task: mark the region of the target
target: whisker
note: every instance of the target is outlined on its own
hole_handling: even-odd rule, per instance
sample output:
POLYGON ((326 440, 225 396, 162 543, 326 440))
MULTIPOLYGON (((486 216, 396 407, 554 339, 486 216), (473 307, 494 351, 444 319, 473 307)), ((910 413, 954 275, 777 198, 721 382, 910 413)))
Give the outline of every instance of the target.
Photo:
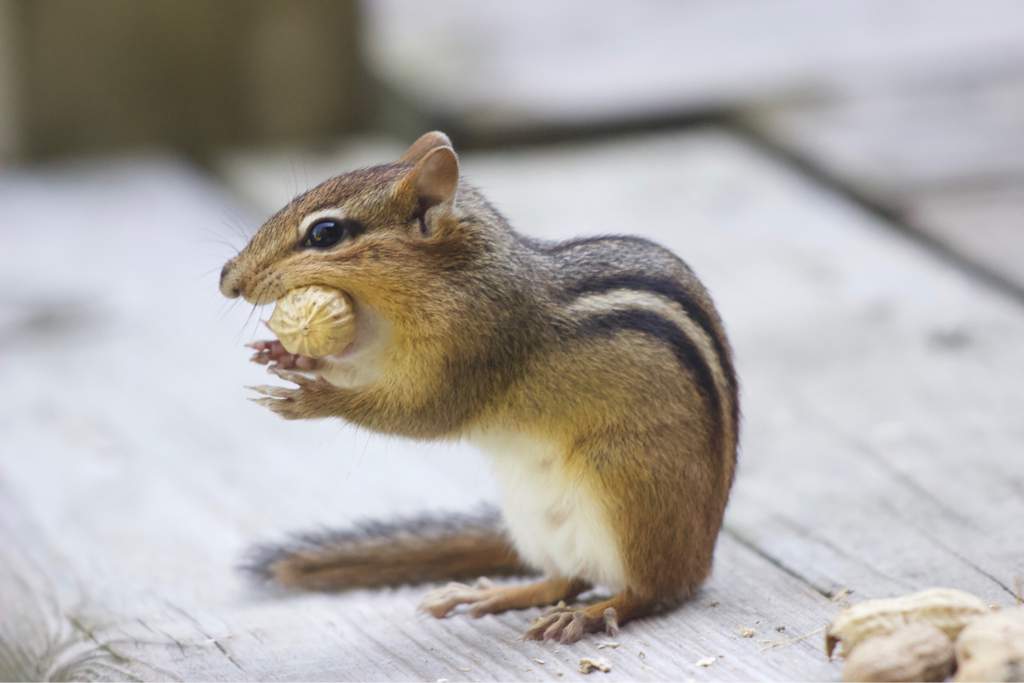
POLYGON ((253 304, 251 309, 243 325, 243 334, 247 328, 257 308, 257 304, 253 304))
POLYGON ((232 230, 244 243, 247 243, 251 237, 251 221, 233 211, 228 214, 221 217, 221 223, 232 230))
POLYGON ((200 243, 205 244, 215 244, 228 247, 232 252, 232 256, 236 255, 241 250, 236 245, 222 238, 213 237, 208 239, 199 240, 200 243))
POLYGON ((248 332, 249 323, 252 319, 255 312, 259 305, 254 303, 236 337, 236 341, 241 342, 247 335, 251 341, 252 337, 248 332))
POLYGON ((214 267, 197 274, 194 277, 195 280, 201 280, 206 278, 213 274, 217 273, 223 267, 219 266, 214 266, 214 267))
POLYGON ((241 300, 237 298, 229 301, 225 301, 221 306, 221 309, 217 317, 218 322, 222 322, 228 314, 232 312, 239 302, 241 300))

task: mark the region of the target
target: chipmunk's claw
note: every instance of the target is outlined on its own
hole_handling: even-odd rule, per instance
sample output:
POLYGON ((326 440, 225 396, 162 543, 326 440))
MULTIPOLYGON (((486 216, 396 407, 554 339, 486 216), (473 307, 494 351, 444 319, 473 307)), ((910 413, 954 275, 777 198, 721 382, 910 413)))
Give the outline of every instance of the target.
POLYGON ((617 613, 614 607, 607 607, 599 614, 593 614, 592 608, 567 608, 562 604, 549 610, 534 622, 524 635, 524 640, 551 640, 566 644, 577 642, 584 635, 588 633, 605 632, 612 637, 619 632, 617 613))
POLYGON ((313 379, 306 375, 300 372, 295 372, 277 365, 272 365, 267 368, 268 372, 284 380, 292 383, 300 387, 308 387, 323 380, 313 379))
POLYGON ((335 389, 327 382, 320 378, 314 378, 302 373, 283 369, 276 365, 271 365, 267 367, 268 372, 297 386, 293 387, 284 387, 269 385, 259 385, 246 387, 260 395, 249 399, 287 419, 296 419, 326 417, 330 416, 330 398, 335 389))
POLYGON ((264 397, 276 399, 285 399, 289 398, 293 395, 295 390, 286 388, 269 385, 257 385, 253 386, 246 386, 245 388, 263 395, 264 397))
POLYGON ((280 341, 274 340, 260 340, 245 344, 245 347, 256 351, 250 358, 251 362, 263 365, 274 365, 286 369, 315 370, 320 364, 318 359, 290 353, 284 347, 280 341))

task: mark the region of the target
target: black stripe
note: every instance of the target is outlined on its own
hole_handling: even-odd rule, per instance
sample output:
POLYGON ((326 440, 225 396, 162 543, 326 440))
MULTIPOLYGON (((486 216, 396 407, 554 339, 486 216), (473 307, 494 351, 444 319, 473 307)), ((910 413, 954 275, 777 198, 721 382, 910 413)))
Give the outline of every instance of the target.
POLYGON ((569 285, 565 291, 567 295, 574 299, 584 295, 599 294, 618 289, 626 289, 651 293, 670 299, 681 307, 689 318, 695 322, 705 333, 713 345, 718 362, 728 383, 732 398, 733 423, 738 425, 737 381, 730 354, 707 311, 696 301, 690 295, 682 285, 672 279, 633 273, 620 273, 611 275, 589 278, 569 285))
POLYGON ((641 309, 624 309, 584 319, 579 328, 583 336, 612 336, 622 331, 635 331, 653 337, 666 344, 671 348, 681 366, 695 378, 698 389, 707 403, 713 422, 713 456, 716 460, 720 457, 723 432, 721 409, 721 399, 711 369, 695 344, 676 324, 656 313, 641 309))

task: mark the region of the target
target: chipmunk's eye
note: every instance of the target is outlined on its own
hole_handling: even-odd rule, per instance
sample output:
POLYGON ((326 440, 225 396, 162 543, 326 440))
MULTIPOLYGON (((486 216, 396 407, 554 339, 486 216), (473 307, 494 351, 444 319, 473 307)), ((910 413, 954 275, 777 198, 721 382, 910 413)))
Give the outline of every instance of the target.
POLYGON ((322 219, 310 226, 302 243, 304 247, 320 249, 327 249, 347 238, 354 237, 362 231, 361 226, 357 221, 349 219, 322 219))

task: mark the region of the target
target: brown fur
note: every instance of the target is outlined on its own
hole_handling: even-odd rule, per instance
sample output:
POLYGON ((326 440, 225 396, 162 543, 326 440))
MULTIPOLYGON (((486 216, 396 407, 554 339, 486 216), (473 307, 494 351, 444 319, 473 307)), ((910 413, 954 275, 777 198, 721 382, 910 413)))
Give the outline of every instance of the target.
MULTIPOLYGON (((270 303, 292 288, 316 284, 343 290, 393 323, 394 334, 382 381, 361 389, 340 389, 323 380, 285 374, 299 389, 267 399, 267 405, 286 418, 339 417, 372 430, 421 438, 455 438, 479 429, 502 427, 546 436, 562 446, 564 468, 591 488, 604 505, 627 570, 629 587, 606 606, 618 610, 619 622, 691 595, 707 576, 735 470, 739 413, 737 384, 723 327, 707 292, 684 262, 652 242, 630 237, 587 238, 554 245, 521 237, 465 180, 447 197, 445 177, 454 157, 443 134, 427 134, 400 161, 338 176, 303 194, 268 220, 240 255, 226 266, 221 289, 229 296, 237 292, 254 303, 270 303), (325 207, 337 207, 366 226, 364 235, 328 251, 297 250, 297 226, 305 215, 325 207), (654 313, 626 305, 582 312, 572 307, 590 295, 636 290, 663 303, 654 313)), ((324 571, 333 586, 355 581, 349 573, 324 571)), ((605 623, 591 613, 579 625, 605 623)), ((433 567, 429 556, 408 554, 433 567)))
POLYGON ((577 579, 562 577, 551 577, 532 583, 508 586, 493 586, 487 579, 482 579, 472 587, 456 584, 450 584, 427 599, 421 606, 423 610, 439 618, 444 617, 459 605, 470 605, 470 615, 477 617, 517 609, 549 605, 564 600, 570 600, 588 588, 588 584, 577 579))
POLYGON ((487 509, 480 513, 439 518, 430 515, 388 523, 365 522, 348 531, 330 531, 299 535, 288 543, 260 546, 251 550, 243 568, 260 579, 271 581, 283 587, 323 591, 384 586, 455 579, 469 579, 485 575, 523 575, 532 571, 522 564, 501 529, 500 518, 496 510, 487 509))

